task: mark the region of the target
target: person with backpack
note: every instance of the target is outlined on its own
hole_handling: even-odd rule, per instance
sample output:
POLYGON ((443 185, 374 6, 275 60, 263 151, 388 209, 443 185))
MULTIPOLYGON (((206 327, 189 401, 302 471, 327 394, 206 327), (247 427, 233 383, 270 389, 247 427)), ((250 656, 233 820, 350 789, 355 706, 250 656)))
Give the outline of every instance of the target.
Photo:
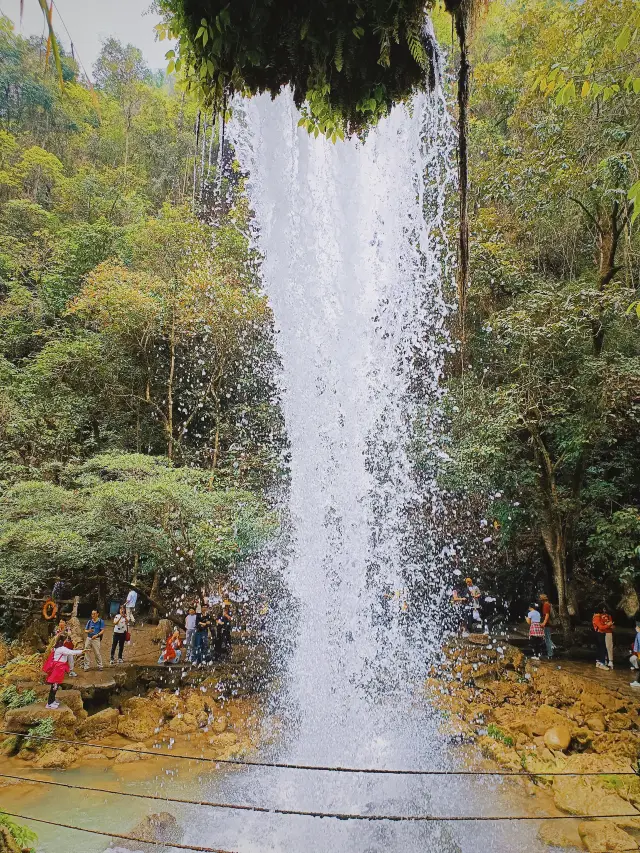
POLYGON ((542 593, 539 597, 543 631, 544 631, 544 641, 548 659, 552 660, 554 647, 551 634, 551 627, 553 616, 553 608, 546 594, 542 593))
POLYGON ((531 603, 526 619, 529 629, 529 639, 533 654, 532 653, 531 660, 540 660, 541 655, 544 644, 544 632, 542 626, 542 618, 536 603, 531 603))
POLYGON ((613 669, 613 629, 614 623, 609 609, 604 602, 593 616, 592 623, 596 636, 596 667, 603 669, 613 669))
MULTIPOLYGON (((95 658, 98 670, 103 670, 103 662, 101 652, 101 643, 105 628, 104 620, 100 616, 98 610, 93 609, 90 620, 86 623, 85 630, 86 635, 84 649, 86 651, 92 651, 95 658)), ((87 653, 84 660, 84 668, 86 672, 89 668, 89 656, 87 653)))

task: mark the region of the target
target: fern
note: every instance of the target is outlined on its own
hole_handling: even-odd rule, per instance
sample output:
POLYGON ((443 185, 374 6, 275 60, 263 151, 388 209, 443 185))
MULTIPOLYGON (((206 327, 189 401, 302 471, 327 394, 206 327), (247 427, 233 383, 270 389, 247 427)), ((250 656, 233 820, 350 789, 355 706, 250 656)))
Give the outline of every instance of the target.
POLYGON ((31 853, 35 853, 35 848, 34 846, 37 841, 37 836, 33 831, 26 827, 18 824, 7 815, 0 812, 0 826, 6 827, 20 849, 28 849, 31 853))
POLYGON ((428 57, 423 44, 420 33, 415 24, 407 28, 407 43, 412 57, 417 64, 422 68, 426 70, 429 65, 428 57))
POLYGON ((336 47, 334 55, 334 64, 337 71, 341 72, 343 68, 343 53, 344 35, 344 31, 338 32, 336 47))

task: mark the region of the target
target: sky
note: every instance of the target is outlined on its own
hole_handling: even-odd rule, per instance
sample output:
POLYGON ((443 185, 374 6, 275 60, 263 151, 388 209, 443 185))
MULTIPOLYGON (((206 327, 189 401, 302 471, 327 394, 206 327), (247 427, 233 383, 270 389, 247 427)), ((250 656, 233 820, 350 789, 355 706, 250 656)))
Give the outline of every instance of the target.
MULTIPOLYGON (((151 0, 54 0, 53 22, 56 34, 67 51, 70 40, 61 21, 62 17, 73 40, 75 50, 86 70, 90 75, 103 41, 112 35, 125 43, 130 43, 141 49, 148 64, 152 69, 163 68, 167 63, 163 55, 172 46, 166 42, 156 42, 154 28, 160 17, 150 12, 151 0)), ((0 11, 13 21, 18 32, 27 37, 33 34, 42 35, 44 21, 38 0, 24 0, 24 17, 20 25, 20 0, 0 0, 0 11)))

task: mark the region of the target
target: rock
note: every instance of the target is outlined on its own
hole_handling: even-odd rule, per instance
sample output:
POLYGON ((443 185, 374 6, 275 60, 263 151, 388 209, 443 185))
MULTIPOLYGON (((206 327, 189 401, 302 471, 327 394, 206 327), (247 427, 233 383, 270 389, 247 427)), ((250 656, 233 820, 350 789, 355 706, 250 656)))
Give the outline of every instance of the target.
POLYGON ((99 739, 116 732, 118 728, 118 722, 120 715, 118 710, 114 708, 107 708, 88 717, 79 727, 77 732, 80 737, 91 739, 99 739))
POLYGON ((215 733, 219 734, 225 732, 228 726, 228 720, 226 716, 220 716, 215 718, 211 725, 211 730, 215 733))
POLYGON ((558 808, 570 814, 589 816, 590 815, 619 815, 629 813, 631 809, 628 803, 612 790, 606 790, 600 786, 593 785, 590 777, 581 778, 557 776, 553 781, 552 789, 555 803, 558 808))
POLYGON ((7 827, 0 825, 0 853, 21 853, 21 849, 9 831, 7 827))
POLYGON ((539 829, 538 834, 539 839, 544 843, 550 846, 562 848, 581 848, 582 845, 576 821, 564 821, 548 820, 542 822, 539 829))
MULTIPOLYGON (((170 847, 172 842, 179 843, 183 834, 175 817, 171 813, 164 812, 162 813, 149 815, 127 833, 136 838, 151 842, 164 842, 170 847)), ((162 853, 166 848, 160 846, 156 843, 152 844, 114 839, 120 848, 128 850, 143 851, 155 851, 155 853, 162 853)))
POLYGON ((114 764, 127 764, 151 757, 144 754, 137 754, 138 751, 146 750, 146 746, 143 744, 137 744, 126 749, 128 750, 118 751, 114 760, 114 764))
POLYGON ((606 730, 606 726, 603 714, 593 714, 586 719, 585 722, 586 727, 595 732, 603 732, 606 730))
POLYGON ((571 740, 571 734, 567 726, 563 725, 557 725, 547 730, 544 735, 544 742, 549 750, 556 750, 563 751, 569 748, 571 740))
POLYGON ((4 728, 10 731, 25 733, 41 720, 50 718, 54 720, 56 735, 71 733, 75 726, 75 718, 71 709, 63 705, 56 709, 47 709, 43 703, 35 703, 26 707, 8 710, 4 717, 4 728))
POLYGON ((185 734, 194 732, 198 730, 198 723, 196 717, 192 714, 186 713, 182 715, 174 717, 169 724, 170 731, 177 734, 185 734))
MULTIPOLYGON (((81 694, 79 690, 71 688, 69 689, 59 688, 56 699, 59 703, 70 708, 76 717, 84 710, 81 694)), ((35 693, 39 700, 46 703, 49 691, 49 685, 45 684, 40 684, 33 687, 35 693)))
POLYGON ((187 696, 185 702, 186 710, 195 716, 202 712, 207 712, 213 708, 214 704, 207 694, 200 691, 191 691, 187 696))
POLYGON ((632 732, 624 731, 616 733, 605 733, 595 736, 592 743, 593 750, 599 754, 605 754, 621 760, 625 760, 635 764, 640 752, 640 736, 632 732))
POLYGON ((16 684, 23 682, 27 682, 31 683, 35 682, 40 683, 42 679, 42 668, 43 658, 39 655, 33 655, 27 658, 18 657, 8 662, 3 671, 2 675, 5 685, 16 684))
POLYGON ((167 719, 171 719, 176 716, 183 713, 187 710, 184 702, 180 696, 176 696, 175 693, 167 693, 160 691, 156 691, 150 697, 152 702, 160 709, 162 716, 167 719))
POLYGON ((12 656, 11 652, 8 645, 4 641, 0 639, 0 666, 5 666, 11 658, 12 656))
POLYGON ((84 632, 84 623, 81 624, 80 620, 76 617, 70 617, 66 622, 71 634, 71 638, 76 649, 83 648, 86 636, 84 632))
POLYGON ((157 626, 152 630, 152 642, 162 644, 166 643, 167 637, 173 632, 173 623, 167 619, 160 619, 157 626))
POLYGON ((628 713, 621 713, 620 712, 607 715, 606 726, 607 730, 613 732, 619 732, 632 729, 635 725, 635 719, 628 713))
POLYGON ((78 760, 79 756, 78 751, 72 747, 65 749, 63 745, 51 744, 38 754, 34 762, 34 766, 43 769, 68 769, 78 760))
POLYGON ((161 716, 158 708, 151 700, 141 697, 134 697, 122 703, 123 715, 119 717, 117 727, 118 733, 132 740, 139 741, 146 741, 155 734, 161 723, 161 716))
POLYGON ((589 853, 623 853, 638 850, 638 845, 630 835, 610 821, 606 820, 582 821, 578 826, 578 833, 589 853))

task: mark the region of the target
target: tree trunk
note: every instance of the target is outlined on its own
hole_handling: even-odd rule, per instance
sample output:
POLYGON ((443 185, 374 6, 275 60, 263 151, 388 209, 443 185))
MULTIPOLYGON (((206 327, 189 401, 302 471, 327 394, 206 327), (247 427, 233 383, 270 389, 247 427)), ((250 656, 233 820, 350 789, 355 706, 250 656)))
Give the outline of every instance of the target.
POLYGON ((570 598, 566 569, 566 541, 558 525, 551 523, 543 526, 541 530, 543 542, 551 563, 553 580, 556 588, 558 599, 558 614, 565 642, 568 642, 572 631, 570 610, 569 606, 570 598))
POLYGON ((151 591, 149 596, 146 596, 152 604, 153 607, 151 615, 153 620, 157 620, 159 608, 157 603, 157 599, 159 595, 159 572, 155 569, 153 576, 151 591))

